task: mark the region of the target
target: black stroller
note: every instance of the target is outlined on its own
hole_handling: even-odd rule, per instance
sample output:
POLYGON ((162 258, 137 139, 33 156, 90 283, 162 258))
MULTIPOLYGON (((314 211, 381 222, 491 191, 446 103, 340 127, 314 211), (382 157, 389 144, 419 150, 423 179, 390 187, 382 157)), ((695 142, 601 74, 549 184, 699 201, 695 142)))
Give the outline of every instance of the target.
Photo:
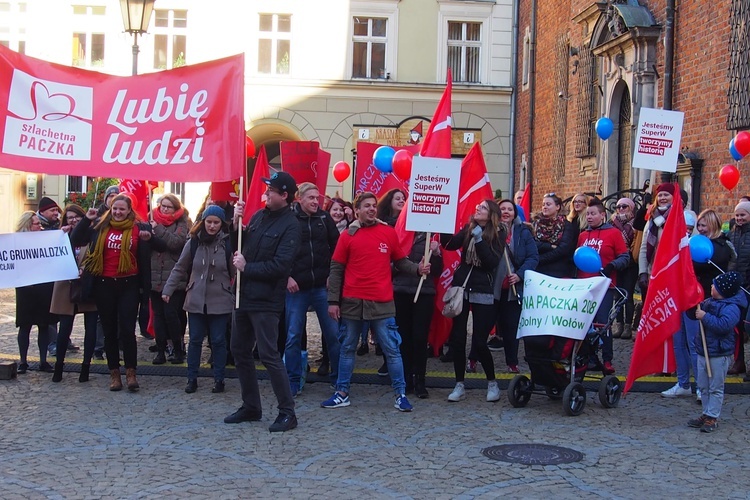
MULTIPOLYGON (((513 378, 508 387, 508 397, 512 406, 517 408, 526 406, 532 394, 545 394, 552 400, 562 400, 564 413, 571 416, 581 415, 586 405, 586 390, 582 382, 590 369, 602 369, 597 356, 600 341, 604 335, 611 335, 610 328, 626 301, 626 291, 620 288, 615 288, 619 296, 612 306, 606 324, 592 324, 584 340, 577 340, 549 335, 542 336, 524 337, 525 357, 531 371, 531 379, 524 375, 518 375, 513 378)), ((618 406, 623 386, 615 375, 600 375, 589 375, 589 379, 599 380, 598 389, 599 400, 604 408, 612 408, 618 406)))

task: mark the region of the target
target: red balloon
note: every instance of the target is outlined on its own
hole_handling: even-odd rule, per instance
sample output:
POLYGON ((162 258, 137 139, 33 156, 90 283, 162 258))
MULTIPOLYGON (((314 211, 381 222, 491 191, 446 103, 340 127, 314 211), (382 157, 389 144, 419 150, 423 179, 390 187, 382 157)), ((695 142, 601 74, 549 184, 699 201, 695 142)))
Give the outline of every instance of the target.
POLYGON ((334 166, 333 171, 333 175, 335 179, 339 182, 344 182, 349 176, 351 172, 351 168, 347 163, 343 161, 338 161, 334 166))
POLYGON ((740 173, 736 166, 730 164, 722 167, 719 174, 719 179, 721 183, 726 189, 731 190, 735 188, 739 182, 740 178, 740 173))
POLYGON ((256 151, 254 142, 251 138, 246 136, 246 157, 249 158, 254 158, 255 156, 256 151))
POLYGON ((402 180, 409 180, 411 175, 413 155, 409 150, 399 150, 394 154, 392 162, 393 173, 402 180))
POLYGON ((750 154, 750 132, 744 131, 740 131, 734 139, 735 148, 739 154, 743 157, 750 154))

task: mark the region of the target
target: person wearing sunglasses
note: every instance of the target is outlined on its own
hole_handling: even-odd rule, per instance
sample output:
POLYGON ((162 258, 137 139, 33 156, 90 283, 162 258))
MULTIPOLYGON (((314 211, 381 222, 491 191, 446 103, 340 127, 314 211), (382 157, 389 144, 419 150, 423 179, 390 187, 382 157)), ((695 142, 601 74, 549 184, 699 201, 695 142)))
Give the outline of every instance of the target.
POLYGON ((634 248, 635 234, 633 223, 635 216, 635 203, 630 198, 624 197, 618 200, 615 208, 615 212, 611 218, 611 224, 621 232, 631 255, 631 260, 626 268, 617 272, 617 282, 619 286, 627 291, 627 299, 624 307, 619 312, 617 317, 612 326, 612 338, 631 339, 633 330, 634 302, 633 295, 638 276, 637 254, 634 248))

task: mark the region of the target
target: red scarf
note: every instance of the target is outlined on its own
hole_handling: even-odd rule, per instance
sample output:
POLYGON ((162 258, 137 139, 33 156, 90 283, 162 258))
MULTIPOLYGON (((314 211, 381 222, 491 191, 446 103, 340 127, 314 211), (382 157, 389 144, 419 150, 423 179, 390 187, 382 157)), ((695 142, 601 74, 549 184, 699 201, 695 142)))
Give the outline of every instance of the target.
POLYGON ((171 214, 164 214, 158 207, 157 210, 153 211, 153 217, 156 222, 166 227, 171 225, 182 217, 184 213, 184 208, 179 208, 181 209, 175 211, 171 214))

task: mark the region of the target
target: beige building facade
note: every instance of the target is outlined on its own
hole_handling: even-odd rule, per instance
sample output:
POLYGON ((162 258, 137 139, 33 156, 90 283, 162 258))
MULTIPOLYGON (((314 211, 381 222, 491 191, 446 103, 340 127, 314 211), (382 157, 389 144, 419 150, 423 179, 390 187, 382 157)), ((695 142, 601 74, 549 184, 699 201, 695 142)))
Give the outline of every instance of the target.
MULTIPOLYGON (((447 68, 453 70, 453 130, 465 130, 465 144, 454 147, 454 156, 463 155, 474 140, 481 141, 493 187, 506 195, 510 192, 513 0, 251 0, 156 0, 149 32, 139 38, 138 73, 146 73, 206 61, 239 53, 245 53, 245 117, 247 133, 258 147, 265 144, 273 165, 277 159, 280 140, 316 141, 332 155, 331 165, 340 160, 352 163, 360 128, 394 127, 412 118, 431 119, 445 86, 447 68)), ((120 75, 130 75, 133 37, 124 32, 118 0, 0 0, 0 43, 39 59, 120 75)), ((24 208, 33 208, 43 194, 62 202, 71 190, 84 189, 90 179, 37 174, 35 190, 26 185, 35 180, 26 173, 0 169, 0 214, 0 232, 11 231, 12 222, 24 208)), ((207 191, 207 184, 174 185, 164 178, 166 190, 180 192, 189 210, 196 211, 207 191)), ((341 186, 329 175, 329 194, 339 191, 346 198, 352 197, 352 177, 341 186)))

